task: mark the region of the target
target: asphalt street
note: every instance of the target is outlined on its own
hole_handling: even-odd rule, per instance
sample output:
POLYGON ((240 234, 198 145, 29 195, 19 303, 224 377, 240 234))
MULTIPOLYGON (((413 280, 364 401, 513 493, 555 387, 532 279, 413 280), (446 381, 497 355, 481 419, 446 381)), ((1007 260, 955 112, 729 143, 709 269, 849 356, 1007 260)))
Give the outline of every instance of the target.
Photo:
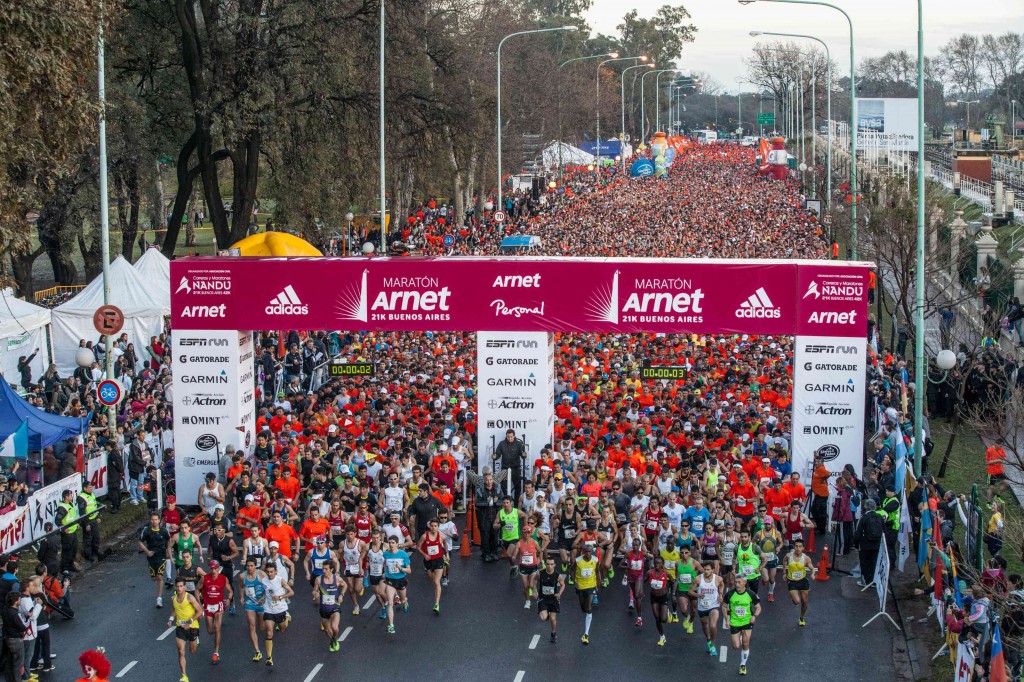
MULTIPOLYGON (((688 636, 680 623, 667 625, 668 647, 656 647, 657 633, 646 603, 643 628, 635 628, 618 572, 610 587, 600 591, 600 603, 595 607, 590 646, 581 645, 582 617, 571 586, 564 595, 557 644, 548 642, 548 625, 538 619, 536 608, 525 611, 519 582, 508 578, 507 563, 484 564, 474 552, 473 558, 452 557, 451 583, 443 595, 441 615, 432 614, 432 590, 416 558, 409 591, 410 613, 396 612, 396 634, 388 635, 375 607, 353 617, 350 607, 343 610, 341 651, 329 654, 310 595, 302 584, 291 604, 292 627, 275 638, 275 668, 253 663, 244 615, 226 616, 220 665, 211 665, 212 638, 203 632, 199 653, 188 662, 191 681, 235 679, 284 679, 294 682, 342 679, 412 679, 457 682, 598 679, 630 679, 639 673, 657 680, 687 672, 708 680, 737 679, 739 658, 722 631, 718 636, 719 657, 708 656, 699 626, 688 636)), ((861 593, 852 579, 834 572, 829 582, 813 582, 806 628, 797 627, 797 612, 780 580, 775 604, 764 602, 764 614, 756 623, 748 669, 754 679, 854 681, 894 679, 892 627, 879 620, 861 629, 878 607, 874 589, 861 593)), ((155 609, 152 583, 143 556, 128 548, 77 578, 74 587, 75 620, 54 624, 54 651, 59 654, 57 672, 40 676, 44 680, 71 680, 78 671, 75 658, 85 648, 104 646, 113 665, 113 679, 146 682, 177 681, 179 676, 173 632, 165 625, 170 612, 168 595, 163 609, 155 609)), ((365 605, 373 596, 368 589, 360 600, 365 605)))

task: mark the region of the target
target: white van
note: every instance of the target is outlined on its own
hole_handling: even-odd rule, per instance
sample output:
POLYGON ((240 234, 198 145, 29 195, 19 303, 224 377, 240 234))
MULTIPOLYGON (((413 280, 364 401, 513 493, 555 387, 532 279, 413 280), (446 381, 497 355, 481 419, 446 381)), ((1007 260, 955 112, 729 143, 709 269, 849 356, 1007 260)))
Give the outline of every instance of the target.
POLYGON ((695 138, 698 144, 709 144, 717 142, 718 138, 717 132, 712 130, 699 130, 695 132, 695 138))

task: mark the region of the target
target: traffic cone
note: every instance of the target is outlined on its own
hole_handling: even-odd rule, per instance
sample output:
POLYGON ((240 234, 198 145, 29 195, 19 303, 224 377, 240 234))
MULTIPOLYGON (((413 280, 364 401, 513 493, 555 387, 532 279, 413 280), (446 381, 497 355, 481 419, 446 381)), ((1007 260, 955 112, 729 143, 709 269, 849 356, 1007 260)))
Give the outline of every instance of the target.
POLYGON ((814 577, 815 581, 826 581, 830 580, 829 572, 830 566, 828 557, 829 553, 829 549, 827 543, 823 547, 822 555, 817 568, 817 571, 814 577))
POLYGON ((467 524, 471 526, 473 545, 480 546, 481 541, 477 519, 477 513, 475 509, 475 502, 470 501, 468 514, 467 515, 467 524))
POLYGON ((459 553, 461 557, 471 557, 471 539, 469 525, 468 521, 465 527, 459 553))
POLYGON ((808 537, 805 543, 805 552, 809 554, 815 552, 815 529, 811 528, 808 532, 808 537))

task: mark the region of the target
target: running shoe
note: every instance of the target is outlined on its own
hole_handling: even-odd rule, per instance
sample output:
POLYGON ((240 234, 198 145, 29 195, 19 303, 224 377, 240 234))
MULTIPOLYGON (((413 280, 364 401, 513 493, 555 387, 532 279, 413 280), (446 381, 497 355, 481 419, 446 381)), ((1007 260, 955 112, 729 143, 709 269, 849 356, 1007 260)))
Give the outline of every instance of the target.
POLYGON ((610 579, 606 578, 602 580, 602 586, 603 588, 607 588, 609 585, 609 580, 610 579))
POLYGON ((630 598, 628 608, 631 611, 635 609, 635 604, 634 600, 632 596, 630 596, 630 598))
POLYGON ((668 621, 670 624, 673 623, 678 622, 678 618, 676 614, 670 612, 668 621))
POLYGON ((683 623, 685 630, 688 634, 693 634, 694 629, 693 624, 691 620, 687 618, 683 623))
POLYGON ((262 659, 262 653, 259 651, 257 651, 252 658, 252 662, 260 662, 262 659))
POLYGON ((627 585, 628 587, 628 579, 626 575, 623 575, 622 582, 622 586, 626 587, 627 585))
POLYGON ((562 563, 561 566, 561 572, 564 573, 567 571, 568 567, 568 565, 564 563, 562 563))
POLYGON ((55 670, 56 666, 52 664, 42 668, 43 673, 44 672, 51 672, 55 670))
POLYGON ((163 602, 162 597, 158 597, 156 600, 156 608, 162 608, 163 606, 163 602))
POLYGON ((274 665, 272 657, 268 657, 266 660, 266 666, 271 667, 275 666, 274 665))
POLYGON ((322 621, 320 625, 320 630, 323 631, 325 631, 325 627, 322 621))
POLYGON ((768 598, 768 602, 774 602, 775 600, 774 595, 773 593, 769 593, 768 598))
POLYGON ((593 596, 592 604, 597 605, 599 602, 598 596, 596 592, 595 592, 593 596))
POLYGON ((387 615, 386 608, 381 608, 379 614, 379 618, 382 619, 386 619, 387 615))
POLYGON ((641 616, 637 616, 635 623, 635 626, 640 627, 642 627, 643 623, 643 620, 641 616))
POLYGON ((362 582, 359 586, 358 596, 362 597, 365 591, 365 586, 367 586, 363 583, 362 582))
POLYGON ((236 608, 234 604, 233 603, 229 606, 228 613, 230 615, 236 615, 236 608))
POLYGON ((368 587, 369 583, 368 576, 364 576, 363 579, 362 583, 363 587, 368 587))
POLYGON ((568 578, 568 583, 569 585, 573 585, 574 583, 574 579, 572 575, 571 574, 568 578))
POLYGON ((805 619, 803 618, 799 618, 798 623, 799 626, 805 626, 806 624, 805 619))
POLYGON ((666 638, 665 635, 661 635, 657 644, 659 646, 665 646, 666 642, 666 638))
POLYGON ((359 606, 355 606, 352 611, 352 615, 355 616, 359 616, 360 614, 360 610, 359 606))
POLYGON ((745 675, 747 674, 747 670, 745 665, 740 665, 739 668, 739 674, 741 675, 745 675))
POLYGON ((441 582, 442 586, 443 587, 447 587, 449 584, 449 579, 448 577, 444 577, 441 582))
POLYGON ((403 603, 402 608, 403 613, 408 613, 409 609, 409 605, 408 602, 404 602, 406 603, 403 603))
POLYGON ((30 666, 30 671, 37 671, 42 669, 43 668, 43 664, 42 660, 38 660, 40 661, 36 661, 30 666))
POLYGON ((440 612, 440 608, 439 604, 435 604, 433 608, 433 612, 436 614, 439 614, 440 612))
POLYGON ((532 599, 533 594, 533 590, 531 586, 529 589, 528 587, 528 597, 531 597, 532 599))
POLYGON ((220 660, 220 657, 218 652, 214 652, 212 656, 212 664, 215 665, 219 664, 220 660))
POLYGON ((388 625, 387 629, 387 633, 390 634, 394 634, 395 632, 395 627, 392 625, 388 625))
POLYGON ((609 567, 608 574, 609 578, 614 578, 615 574, 614 568, 613 567, 609 567))
POLYGON ((554 644, 557 640, 557 636, 555 632, 551 632, 550 635, 550 642, 554 644))
POLYGON ((286 613, 285 625, 286 627, 291 624, 290 623, 292 620, 292 616, 290 613, 286 613))
POLYGON ((527 599, 524 604, 524 609, 530 609, 532 604, 530 599, 527 599))
POLYGON ((189 682, 189 679, 187 675, 184 674, 180 677, 179 682, 189 682))
POLYGON ((589 645, 590 640, 588 635, 584 634, 581 639, 582 644, 587 645, 589 645))
POLYGON ((715 646, 712 642, 708 641, 707 643, 707 647, 709 655, 713 656, 717 656, 717 650, 715 646))
POLYGON ((514 580, 518 576, 519 572, 517 567, 511 567, 509 576, 510 580, 514 580))

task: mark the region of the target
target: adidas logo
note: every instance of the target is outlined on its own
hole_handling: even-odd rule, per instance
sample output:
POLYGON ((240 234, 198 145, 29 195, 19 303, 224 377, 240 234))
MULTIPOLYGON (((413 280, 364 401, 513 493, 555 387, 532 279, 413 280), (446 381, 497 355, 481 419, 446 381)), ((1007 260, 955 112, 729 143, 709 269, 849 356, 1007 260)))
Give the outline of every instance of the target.
POLYGON ((754 294, 750 295, 747 300, 743 302, 735 312, 735 316, 739 318, 781 318, 781 311, 774 305, 763 287, 756 289, 754 294))
POLYGON ((304 315, 308 313, 308 306, 302 303, 291 285, 287 285, 284 290, 271 300, 269 305, 266 306, 265 311, 268 314, 281 315, 304 315))

